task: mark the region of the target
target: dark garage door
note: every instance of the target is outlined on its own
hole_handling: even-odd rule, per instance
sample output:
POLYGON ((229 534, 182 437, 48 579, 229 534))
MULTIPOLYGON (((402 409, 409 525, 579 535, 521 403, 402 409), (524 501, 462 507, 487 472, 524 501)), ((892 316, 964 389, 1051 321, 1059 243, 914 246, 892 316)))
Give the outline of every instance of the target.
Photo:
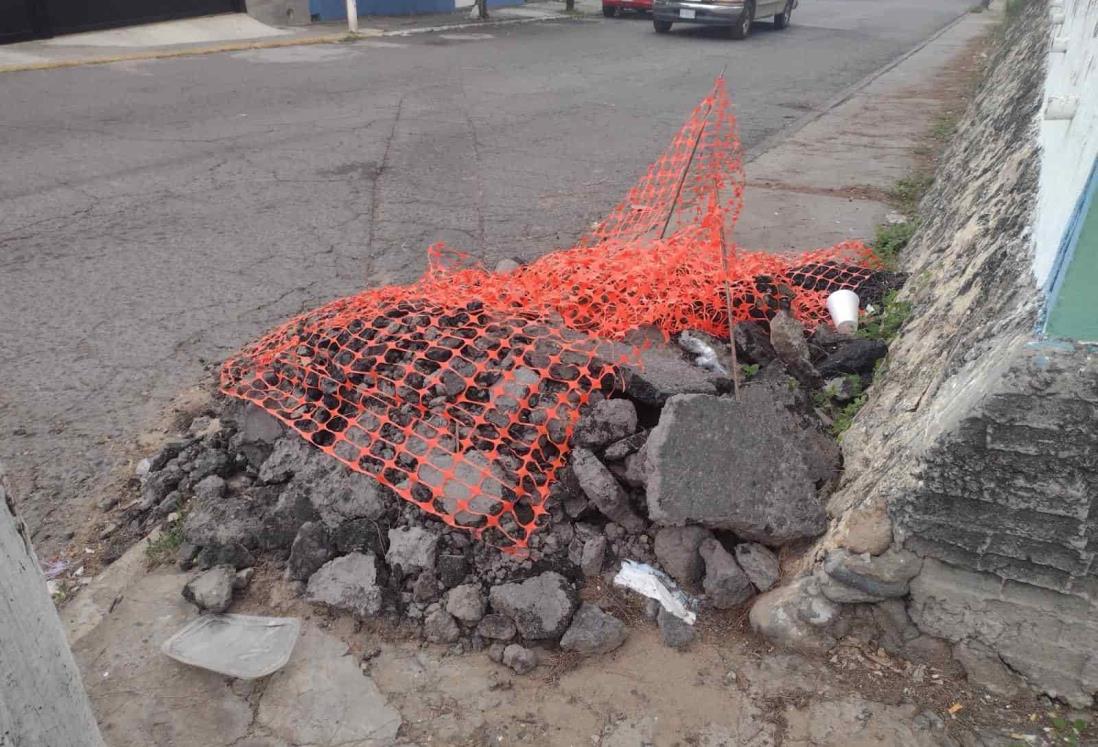
POLYGON ((243 0, 0 0, 0 41, 11 41, 20 38, 77 32, 228 12, 240 12, 243 8, 243 0))

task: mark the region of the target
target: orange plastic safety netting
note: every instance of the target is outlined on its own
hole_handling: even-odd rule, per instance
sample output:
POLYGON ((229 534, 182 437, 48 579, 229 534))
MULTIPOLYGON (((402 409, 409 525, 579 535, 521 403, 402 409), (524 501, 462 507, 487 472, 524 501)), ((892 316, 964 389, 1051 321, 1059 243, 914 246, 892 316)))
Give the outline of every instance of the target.
POLYGON ((258 404, 323 450, 358 471, 368 473, 408 501, 500 548, 520 549, 546 517, 545 504, 555 472, 565 464, 573 427, 592 392, 614 388, 626 357, 603 344, 642 326, 655 326, 667 335, 694 328, 727 338, 730 312, 734 321, 766 320, 785 307, 812 329, 824 318, 826 295, 840 288, 857 289, 878 265, 870 250, 856 241, 796 256, 743 251, 726 240, 743 203, 743 169, 736 125, 723 79, 718 78, 711 93, 699 104, 667 149, 615 210, 572 249, 554 252, 508 274, 493 273, 439 244, 429 249, 429 268, 417 283, 369 290, 300 315, 227 360, 220 376, 223 392, 258 404))

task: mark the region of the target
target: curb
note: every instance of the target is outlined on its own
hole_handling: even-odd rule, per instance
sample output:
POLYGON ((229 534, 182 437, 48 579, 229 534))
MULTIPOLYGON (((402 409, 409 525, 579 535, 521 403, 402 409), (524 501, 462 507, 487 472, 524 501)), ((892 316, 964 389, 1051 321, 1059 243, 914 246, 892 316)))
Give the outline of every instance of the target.
POLYGON ((841 91, 817 110, 808 113, 760 141, 743 160, 745 165, 755 160, 779 145, 781 141, 831 112, 853 97, 876 80, 891 71, 960 24, 974 13, 966 10, 903 54, 841 91))
POLYGON ((464 23, 388 31, 366 28, 362 29, 355 35, 343 32, 284 39, 232 42, 179 49, 155 50, 98 57, 90 57, 41 62, 0 65, 0 74, 15 72, 48 70, 115 63, 120 62, 179 58, 229 52, 322 44, 353 43, 357 41, 387 37, 405 37, 418 34, 475 28, 482 28, 544 22, 573 21, 584 16, 562 14, 543 17, 474 21, 464 23))

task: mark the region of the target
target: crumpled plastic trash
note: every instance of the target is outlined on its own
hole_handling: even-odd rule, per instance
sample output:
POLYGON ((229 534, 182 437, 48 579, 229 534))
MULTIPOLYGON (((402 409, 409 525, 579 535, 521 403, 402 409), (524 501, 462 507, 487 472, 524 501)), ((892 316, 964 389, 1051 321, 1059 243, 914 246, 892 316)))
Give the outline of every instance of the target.
POLYGON ((200 615, 166 641, 160 649, 164 654, 182 663, 206 669, 235 678, 249 680, 270 675, 287 664, 300 633, 301 623, 298 618, 282 618, 232 614, 200 615))
POLYGON ((614 579, 614 584, 630 589, 659 602, 666 611, 692 626, 696 620, 697 600, 688 595, 677 587, 673 581, 663 572, 647 564, 625 560, 614 579))
POLYGON ((730 375, 727 369, 719 362, 716 350, 704 340, 692 334, 688 331, 683 331, 678 338, 679 345, 686 351, 695 355, 694 363, 701 368, 726 377, 730 375))

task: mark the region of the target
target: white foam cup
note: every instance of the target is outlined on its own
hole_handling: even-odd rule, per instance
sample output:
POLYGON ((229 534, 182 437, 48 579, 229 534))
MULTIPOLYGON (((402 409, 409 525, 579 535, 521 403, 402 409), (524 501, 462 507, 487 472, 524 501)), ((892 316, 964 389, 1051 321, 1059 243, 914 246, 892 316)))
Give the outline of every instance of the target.
POLYGON ((826 305, 837 331, 843 334, 854 334, 858 328, 859 312, 859 296, 851 290, 842 289, 832 293, 827 297, 826 305))

